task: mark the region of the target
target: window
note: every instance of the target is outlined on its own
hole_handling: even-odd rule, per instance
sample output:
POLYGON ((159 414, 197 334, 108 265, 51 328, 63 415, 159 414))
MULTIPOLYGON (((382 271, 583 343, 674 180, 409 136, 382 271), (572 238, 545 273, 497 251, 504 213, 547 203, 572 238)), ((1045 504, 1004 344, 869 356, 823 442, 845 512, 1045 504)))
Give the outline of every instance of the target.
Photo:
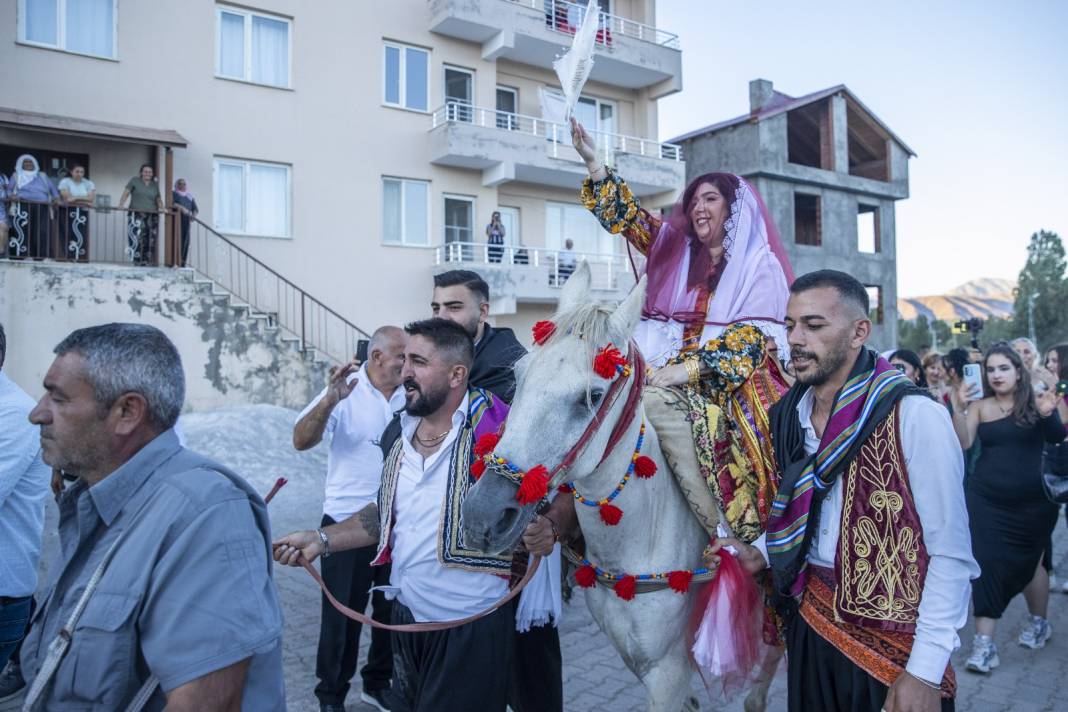
POLYGON ((857 218, 858 244, 858 251, 865 253, 877 253, 881 251, 881 246, 879 220, 879 209, 875 206, 859 204, 857 218))
POLYGON ((595 217, 581 205, 546 202, 546 247, 550 249, 564 249, 566 240, 571 239, 573 243, 573 251, 582 253, 613 254, 618 239, 603 229, 595 217))
POLYGON ((474 199, 469 197, 447 196, 444 199, 444 210, 445 230, 444 243, 453 242, 470 243, 474 242, 473 231, 474 199))
POLYGON ((504 240, 505 244, 512 245, 521 245, 520 224, 520 213, 519 208, 501 206, 496 209, 500 213, 501 219, 501 223, 505 230, 504 240))
POLYGON ((115 34, 116 0, 19 0, 18 15, 19 41, 64 50, 70 52, 108 58, 116 58, 115 34))
POLYGON ((218 31, 216 76, 278 87, 290 87, 291 22, 287 19, 226 7, 217 9, 218 31))
POLYGON ((386 43, 384 47, 384 92, 383 101, 386 105, 422 111, 428 111, 429 83, 429 52, 425 50, 397 44, 386 43))
POLYGON ((519 124, 517 113, 518 111, 518 91, 514 88, 498 86, 496 90, 496 124, 497 128, 509 130, 518 130, 519 124))
POLYGON ((795 193, 794 200, 795 244, 802 245, 818 246, 822 244, 821 225, 821 209, 819 196, 800 193, 795 193))
POLYGON ((580 97, 575 108, 575 116, 587 129, 610 133, 615 133, 616 129, 615 114, 615 104, 588 97, 580 97))
POLYGON ((869 299, 869 319, 873 324, 878 325, 883 324, 884 320, 882 293, 882 287, 874 285, 866 285, 865 290, 867 291, 869 299))
POLYGON ((383 177, 383 240, 384 244, 407 245, 429 245, 429 182, 383 177))
POLYGON ((787 112, 788 159, 790 163, 829 170, 833 170, 833 149, 831 131, 830 100, 823 100, 787 112))
POLYGON ((290 167, 282 164, 257 162, 226 158, 216 158, 214 168, 215 198, 214 205, 215 228, 223 232, 268 237, 290 237, 290 167))
POLYGON ((846 122, 848 138, 848 171, 850 175, 886 182, 890 180, 890 167, 888 158, 889 146, 889 139, 885 131, 863 113, 852 101, 847 101, 846 122))
POLYGON ((473 121, 473 82, 474 76, 472 71, 445 66, 444 75, 445 103, 451 105, 450 119, 468 122, 473 121))

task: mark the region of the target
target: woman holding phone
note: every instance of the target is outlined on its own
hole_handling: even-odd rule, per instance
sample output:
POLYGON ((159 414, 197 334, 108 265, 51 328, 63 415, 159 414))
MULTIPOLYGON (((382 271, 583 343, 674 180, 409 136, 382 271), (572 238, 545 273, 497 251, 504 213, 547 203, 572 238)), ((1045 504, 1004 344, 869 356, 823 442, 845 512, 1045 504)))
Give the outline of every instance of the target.
POLYGON ((972 585, 976 633, 966 669, 987 674, 1000 663, 992 637, 997 623, 1010 601, 1038 577, 1045 584, 1032 587, 1026 596, 1030 617, 1018 639, 1020 645, 1034 649, 1042 648, 1052 633, 1047 619, 1048 581, 1040 562, 1057 518, 1057 506, 1046 499, 1041 480, 1044 445, 1063 441, 1067 433, 1058 413, 1054 392, 1032 393, 1030 372, 1009 344, 995 344, 987 353, 982 365, 983 385, 982 392, 966 378, 952 391, 954 428, 965 451, 978 439, 982 447, 975 469, 967 481, 966 492, 974 556, 983 573, 972 585))

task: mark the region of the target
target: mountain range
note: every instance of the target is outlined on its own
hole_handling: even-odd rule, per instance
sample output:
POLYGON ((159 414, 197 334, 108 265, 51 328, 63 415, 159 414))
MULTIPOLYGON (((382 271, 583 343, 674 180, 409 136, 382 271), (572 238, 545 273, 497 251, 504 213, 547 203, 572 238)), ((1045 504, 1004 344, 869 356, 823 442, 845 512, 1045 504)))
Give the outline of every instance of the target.
POLYGON ((922 314, 929 320, 939 320, 950 322, 975 317, 985 318, 995 317, 1006 318, 1012 316, 1014 299, 1013 292, 1017 284, 1010 280, 994 278, 979 278, 953 288, 943 295, 937 295, 900 298, 897 304, 900 318, 910 321, 922 314))

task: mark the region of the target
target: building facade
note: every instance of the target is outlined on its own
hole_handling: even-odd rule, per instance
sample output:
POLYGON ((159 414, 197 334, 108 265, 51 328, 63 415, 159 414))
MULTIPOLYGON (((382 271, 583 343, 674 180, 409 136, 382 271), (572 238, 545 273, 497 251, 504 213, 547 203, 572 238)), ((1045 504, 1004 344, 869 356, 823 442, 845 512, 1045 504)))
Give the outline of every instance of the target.
POLYGON ((897 338, 897 304, 895 202, 908 197, 908 158, 916 155, 847 88, 841 85, 796 98, 777 92, 769 80, 750 81, 750 113, 703 128, 671 140, 682 146, 687 158, 687 181, 710 171, 728 171, 748 178, 758 190, 779 230, 795 274, 828 268, 850 273, 866 284, 872 304, 873 346, 882 349, 893 348, 897 338))
MULTIPOLYGON (((584 168, 574 153, 566 127, 545 117, 558 83, 551 61, 569 45, 584 8, 561 0, 395 0, 372 3, 346 0, 154 3, 131 0, 1 0, 0 63, 10 70, 0 108, 0 172, 10 176, 16 156, 30 152, 55 181, 81 163, 98 190, 87 259, 91 261, 129 262, 123 248, 125 217, 113 211, 125 186, 143 162, 152 165, 169 202, 169 181, 184 177, 200 208, 190 241, 188 265, 223 283, 259 309, 279 316, 301 309, 301 331, 315 329, 299 294, 364 332, 428 315, 433 273, 464 266, 484 273, 492 288, 494 320, 526 337, 528 326, 552 310, 560 284, 560 252, 570 238, 576 255, 588 258, 606 298, 619 297, 633 282, 621 247, 577 203, 584 168), (501 213, 506 244, 489 250, 485 230, 494 211, 501 213)), ((681 56, 677 37, 654 26, 655 0, 604 0, 594 68, 576 112, 613 163, 651 206, 671 202, 682 186, 686 169, 678 146, 657 143, 657 98, 681 90, 681 56)), ((178 263, 175 220, 161 228, 171 246, 153 256, 159 263, 178 263)))

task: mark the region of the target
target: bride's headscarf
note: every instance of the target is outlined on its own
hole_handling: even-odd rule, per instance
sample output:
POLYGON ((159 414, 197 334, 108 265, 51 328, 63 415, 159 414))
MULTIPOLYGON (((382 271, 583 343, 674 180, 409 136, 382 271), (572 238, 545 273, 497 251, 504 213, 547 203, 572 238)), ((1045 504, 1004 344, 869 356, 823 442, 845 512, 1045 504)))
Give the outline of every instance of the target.
POLYGON ((39 164, 36 158, 30 154, 23 154, 17 159, 15 167, 15 176, 17 187, 21 189, 26 185, 34 180, 39 172, 39 164), (34 166, 32 170, 26 170, 22 167, 25 160, 31 160, 34 166))
POLYGON ((782 323, 793 275, 783 244, 765 205, 752 185, 743 178, 729 173, 709 173, 698 177, 689 184, 668 220, 664 222, 648 253, 645 268, 648 284, 643 317, 661 321, 672 320, 686 324, 727 325, 738 321, 782 323), (717 266, 712 266, 708 248, 694 236, 689 212, 698 187, 705 183, 713 183, 730 205, 730 214, 725 223, 724 256, 717 266), (698 289, 702 284, 714 292, 705 313, 697 309, 698 289), (687 251, 689 268, 683 272, 687 251))

